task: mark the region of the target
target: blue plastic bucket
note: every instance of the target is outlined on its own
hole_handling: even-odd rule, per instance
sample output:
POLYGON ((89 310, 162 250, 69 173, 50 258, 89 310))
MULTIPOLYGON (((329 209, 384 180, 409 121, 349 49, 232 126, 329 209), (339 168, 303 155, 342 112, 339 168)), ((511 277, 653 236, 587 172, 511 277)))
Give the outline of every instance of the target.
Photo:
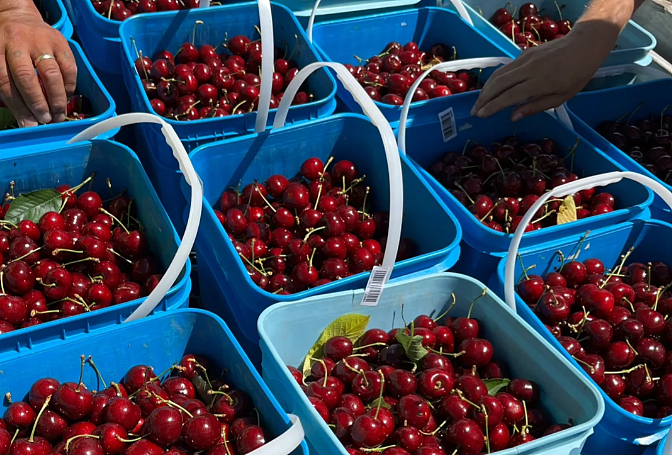
MULTIPOLYGON (((307 158, 315 156, 325 161, 333 155, 335 162, 344 158, 355 163, 373 190, 371 194, 373 211, 389 209, 389 186, 385 152, 379 131, 368 119, 356 114, 340 114, 328 118, 249 136, 245 136, 203 146, 192 152, 189 156, 204 185, 204 205, 200 231, 196 243, 199 270, 208 269, 213 273, 199 274, 202 295, 207 309, 223 316, 231 326, 238 326, 242 334, 255 345, 259 342, 255 326, 257 318, 265 308, 277 302, 285 302, 324 293, 363 287, 369 278, 369 273, 362 273, 292 295, 277 295, 263 290, 253 283, 236 251, 213 211, 217 206, 221 193, 230 185, 236 186, 240 180, 242 187, 256 180, 263 181, 274 174, 293 176, 307 158)), ((426 186, 415 169, 402 157, 402 165, 405 201, 402 237, 410 238, 417 246, 417 255, 395 265, 392 278, 401 277, 416 273, 424 274, 445 271, 454 265, 460 253, 461 229, 456 220, 432 190, 426 186), (426 220, 441 228, 428 234, 426 220)))
POLYGON ((73 32, 73 27, 64 4, 62 0, 37 0, 35 3, 45 21, 54 28, 62 33, 66 39, 71 39, 73 32))
MULTIPOLYGON (((92 189, 103 195, 111 194, 105 179, 109 178, 115 189, 126 189, 137 205, 139 218, 146 231, 149 247, 165 270, 172 261, 180 242, 179 238, 142 167, 136 155, 128 147, 104 139, 73 144, 43 144, 39 147, 32 146, 4 149, 0 158, 0 186, 3 192, 9 187, 9 182, 14 180, 16 190, 21 193, 66 184, 75 186, 95 172, 96 176, 92 183, 92 189)), ((60 333, 61 327, 73 320, 77 320, 80 326, 93 328, 113 325, 127 318, 146 298, 137 300, 64 319, 60 319, 17 331, 27 335, 38 334, 44 331, 55 331, 60 333)), ((179 278, 156 309, 155 313, 168 311, 186 305, 191 289, 190 272, 192 267, 187 262, 179 278)), ((14 331, 8 335, 0 335, 0 341, 6 336, 14 336, 14 331)))
MULTIPOLYGON (((620 256, 630 248, 635 248, 627 261, 641 261, 645 263, 658 260, 668 261, 672 253, 672 245, 660 241, 672 235, 672 225, 657 221, 637 220, 590 231, 583 244, 580 258, 598 258, 609 268, 620 261, 620 256)), ((583 453, 587 455, 597 455, 606 451, 623 455, 640 455, 647 447, 655 443, 668 433, 672 421, 672 416, 661 419, 653 419, 636 416, 624 410, 600 390, 606 405, 606 411, 602 420, 595 428, 595 434, 588 439, 583 453)), ((556 252, 561 251, 567 256, 576 253, 578 244, 583 234, 567 236, 562 239, 539 246, 520 250, 522 261, 526 268, 535 263, 535 273, 542 276, 559 264, 556 252)), ((566 351, 522 300, 516 294, 516 308, 519 315, 592 382, 588 376, 566 351)), ((504 282, 505 258, 498 265, 496 276, 491 281, 491 287, 499 295, 504 295, 504 282)), ((522 274, 522 267, 517 263, 515 276, 522 274)))
MULTIPOLYGON (((78 68, 77 77, 77 92, 83 95, 90 101, 94 115, 90 118, 74 121, 67 121, 60 123, 44 125, 39 125, 35 127, 11 129, 0 131, 0 143, 3 147, 37 145, 41 146, 46 143, 65 142, 81 131, 98 122, 114 116, 116 107, 115 103, 99 79, 83 53, 81 48, 76 42, 68 40, 69 44, 75 59, 78 68)), ((101 138, 112 138, 119 129, 105 133, 101 138)))
MULTIPOLYGON (((62 382, 76 380, 80 373, 80 355, 92 356, 103 377, 110 381, 119 381, 133 365, 150 365, 159 373, 181 359, 184 354, 199 354, 210 359, 218 370, 227 369, 225 379, 235 388, 245 392, 251 397, 258 411, 263 428, 268 431, 268 437, 276 438, 286 432, 291 425, 290 420, 253 367, 224 322, 208 312, 191 309, 181 309, 170 313, 155 316, 126 324, 118 324, 93 330, 81 321, 68 320, 61 328, 35 333, 11 334, 1 340, 0 369, 6 372, 13 371, 21 374, 5 374, 0 377, 0 387, 18 400, 26 395, 34 381, 48 376, 62 382)), ((93 368, 87 367, 84 371, 83 383, 96 390, 102 389, 93 368)), ((307 446, 304 440, 290 455, 309 455, 307 446)), ((279 452, 283 455, 290 452, 279 452)))
MULTIPOLYGON (((650 64, 649 52, 655 48, 656 40, 653 35, 634 22, 630 21, 620 34, 615 49, 606 60, 604 64, 609 66, 614 65, 639 62, 644 65, 650 64)), ((515 57, 521 54, 522 50, 492 24, 489 20, 497 9, 506 8, 507 4, 497 0, 461 0, 467 10, 475 28, 515 57)), ((584 0, 572 0, 574 1, 557 2, 561 4, 562 18, 571 20, 573 24, 584 12, 589 2, 584 0)), ((548 15, 557 20, 559 19, 556 6, 552 0, 543 0, 534 2, 542 11, 540 15, 548 15)), ((522 0, 508 3, 510 9, 518 10, 526 1, 522 0)), ((448 7, 453 8, 451 1, 443 0, 443 4, 448 7)))
MULTIPOLYGON (((425 50, 438 43, 455 46, 459 59, 482 57, 507 57, 512 56, 481 33, 471 27, 455 13, 445 8, 423 8, 322 22, 315 25, 313 29, 313 43, 325 60, 345 64, 360 65, 355 55, 366 59, 384 51, 386 45, 393 41, 403 44, 410 41, 416 42, 421 50, 425 50)), ((401 107, 375 101, 377 105, 393 127, 398 124, 401 107)), ((361 108, 339 81, 338 86, 338 96, 352 112, 361 112, 361 108)), ((414 117, 418 111, 423 111, 441 102, 440 98, 412 103, 410 118, 414 117)), ((485 70, 480 79, 484 82, 493 70, 485 70)), ((461 98, 464 94, 450 96, 461 98)))
MULTIPOLYGON (((486 282, 495 271, 499 259, 506 255, 512 235, 495 231, 485 226, 426 170, 448 151, 461 152, 469 140, 485 146, 511 135, 517 135, 523 142, 551 138, 555 140, 561 150, 571 150, 578 136, 546 112, 520 120, 514 124, 510 120, 512 110, 506 110, 484 120, 469 115, 479 93, 472 93, 459 98, 450 97, 423 112, 422 118, 416 117, 406 129, 405 147, 409 158, 429 185, 455 215, 464 231, 461 257, 455 270, 486 282), (442 130, 436 119, 438 115, 449 107, 453 108, 457 136, 444 144, 442 130)), ((600 190, 611 192, 617 200, 619 209, 607 214, 587 218, 558 226, 549 227, 526 233, 523 238, 523 248, 544 243, 568 236, 648 215, 653 196, 650 190, 634 182, 623 181, 600 190)), ((618 163, 582 139, 574 154, 574 171, 581 177, 624 169, 618 163)))
MULTIPOLYGON (((125 21, 120 29, 124 57, 122 64, 125 82, 135 111, 154 113, 134 67, 136 57, 131 38, 135 40, 137 47, 149 56, 166 49, 175 54, 184 41, 190 41, 195 21, 204 21, 196 30, 196 45, 220 43, 228 36, 245 35, 254 38, 254 26, 259 24, 259 11, 256 3, 243 3, 219 8, 140 15, 125 21)), ((254 131, 257 113, 191 121, 165 120, 174 128, 188 152, 203 144, 254 131)), ((146 143, 148 158, 158 164, 157 168, 169 169, 173 172, 162 171, 154 182, 160 197, 167 206, 182 200, 179 190, 179 179, 176 164, 166 147, 163 137, 155 126, 144 125, 140 127, 146 143)), ((326 70, 320 70, 309 79, 308 84, 316 100, 303 105, 291 106, 287 122, 292 123, 307 121, 333 113, 335 106, 335 81, 326 70)), ((293 58, 300 68, 318 60, 317 53, 307 41, 305 34, 291 12, 281 5, 271 4, 273 19, 273 34, 275 42, 295 43, 298 36, 298 44, 293 58)), ((169 212, 174 223, 180 226, 182 205, 179 213, 169 212)), ((270 110, 267 125, 272 125, 276 110, 270 110)))
MULTIPOLYGON (((400 314, 405 301, 405 319, 410 320, 421 314, 438 316, 450 305, 452 292, 457 296, 457 304, 450 314, 465 316, 472 300, 482 292, 484 286, 473 278, 444 272, 387 285, 380 302, 376 307, 356 305, 362 300, 363 291, 346 291, 272 306, 262 313, 257 324, 261 340, 263 377, 280 402, 284 409, 299 416, 302 420, 311 449, 316 448, 321 455, 347 455, 346 451, 322 418, 317 413, 285 365, 300 366, 308 351, 328 324, 338 317, 350 313, 358 313, 370 316, 369 328, 389 329, 404 326, 400 314)), ((523 322, 494 294, 489 293, 473 307, 473 316, 482 322, 483 336, 495 346, 495 357, 507 363, 513 377, 524 377, 538 383, 541 393, 541 401, 555 422, 565 422, 571 417, 576 424, 571 428, 517 447, 497 452, 502 455, 525 454, 563 455, 580 453, 583 444, 601 418, 604 411, 604 403, 596 389, 544 340, 523 322)))
MULTIPOLYGON (((672 191, 672 186, 663 182, 597 132, 601 123, 605 121, 614 121, 625 114, 636 111, 631 122, 635 122, 653 113, 661 113, 672 101, 672 79, 663 79, 636 84, 577 94, 567 105, 575 131, 626 169, 643 174, 660 182, 672 191)), ((653 207, 655 217, 659 216, 669 220, 669 213, 665 216, 660 212, 669 212, 669 208, 656 196, 653 207)))

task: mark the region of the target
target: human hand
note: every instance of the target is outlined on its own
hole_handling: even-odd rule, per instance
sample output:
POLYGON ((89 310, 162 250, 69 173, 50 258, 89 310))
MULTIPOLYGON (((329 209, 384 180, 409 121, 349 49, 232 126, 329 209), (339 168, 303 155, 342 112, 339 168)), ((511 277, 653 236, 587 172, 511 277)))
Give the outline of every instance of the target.
POLYGON ((570 99, 586 85, 612 49, 617 36, 607 32, 601 24, 592 23, 578 25, 565 37, 526 50, 515 60, 494 72, 483 88, 471 114, 480 117, 488 117, 511 106, 518 105, 511 115, 513 121, 559 106, 570 99))
POLYGON ((68 97, 73 95, 76 87, 77 69, 75 61, 69 46, 62 34, 45 23, 31 0, 7 2, 10 6, 4 8, 0 7, 0 98, 13 113, 20 127, 65 121, 68 97), (44 58, 50 55, 54 58, 44 58))

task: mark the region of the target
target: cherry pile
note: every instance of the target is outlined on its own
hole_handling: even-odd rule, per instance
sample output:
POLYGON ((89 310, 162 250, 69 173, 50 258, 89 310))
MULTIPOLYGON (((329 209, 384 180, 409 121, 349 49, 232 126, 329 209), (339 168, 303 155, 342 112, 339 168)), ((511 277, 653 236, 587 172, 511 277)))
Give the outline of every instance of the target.
POLYGON ((512 14, 507 8, 499 8, 493 15, 490 20, 504 35, 508 37, 523 50, 533 46, 537 46, 549 41, 562 38, 571 31, 573 25, 571 21, 562 18, 561 9, 556 3, 557 8, 560 19, 556 21, 555 19, 549 16, 539 16, 540 10, 534 3, 526 3, 519 8, 517 20, 515 17, 515 10, 512 14))
MULTIPOLYGON (((222 193, 216 214, 242 260, 253 282, 266 291, 282 295, 295 293, 369 270, 381 263, 387 236, 388 212, 379 212, 371 215, 366 211, 370 188, 362 184, 366 176, 360 174, 354 163, 344 160, 336 162, 331 170, 327 171, 332 159, 325 164, 314 156, 303 163, 299 174, 291 179, 277 174, 269 177, 265 183, 252 183, 246 186, 241 193, 236 189, 229 188, 222 193)), ((414 255, 414 245, 409 239, 401 239, 397 260, 404 260, 414 255)))
POLYGON ((101 15, 111 20, 118 21, 123 21, 137 14, 191 9, 200 7, 200 0, 103 0, 90 0, 95 10, 101 15))
POLYGON ((539 401, 540 391, 537 383, 524 379, 506 379, 507 364, 494 359, 494 348, 488 340, 481 338, 482 322, 470 317, 470 312, 467 317, 447 318, 441 323, 425 315, 418 316, 409 327, 390 330, 369 329, 355 342, 344 336, 333 336, 323 346, 324 357, 314 362, 306 375, 292 366, 288 368, 322 418, 327 422, 350 455, 362 455, 374 451, 383 455, 436 455, 489 453, 520 445, 567 428, 565 424, 553 424, 539 401), (417 346, 407 347, 409 342, 424 347, 424 354, 417 355, 417 346))
MULTIPOLYGON (((228 40, 224 47, 226 51, 219 54, 217 48, 207 44, 198 48, 191 42, 185 42, 174 56, 166 50, 154 56, 154 62, 140 53, 135 62, 135 68, 142 81, 142 85, 154 111, 165 118, 186 121, 245 114, 257 110, 259 102, 261 79, 261 40, 251 41, 247 36, 237 35, 228 40)), ((284 91, 299 71, 291 53, 288 57, 284 49, 276 48, 270 109, 277 108, 284 95, 284 91)), ((292 105, 305 104, 312 101, 312 95, 303 89, 294 98, 292 105)))
MULTIPOLYGON (((0 423, 0 452, 13 455, 45 455, 50 454, 73 455, 190 455, 207 451, 211 455, 244 455, 266 444, 266 435, 261 426, 251 398, 243 391, 230 388, 220 379, 208 380, 207 371, 210 367, 208 359, 188 354, 164 373, 157 376, 151 366, 137 365, 128 370, 120 383, 111 382, 108 388, 90 356, 88 362, 95 370, 104 389, 100 391, 89 390, 81 381, 60 383, 54 378, 40 379, 32 385, 26 401, 14 402, 8 406, 0 423), (196 387, 199 382, 205 386, 201 388, 196 387)), ((85 367, 85 359, 82 355, 82 374, 85 367)))
POLYGON ((629 121, 621 122, 622 118, 616 121, 604 122, 598 127, 598 132, 610 142, 667 184, 672 184, 672 147, 670 139, 672 132, 672 116, 668 115, 664 111, 659 114, 653 114, 631 125, 629 121))
MULTIPOLYGON (((80 94, 76 94, 69 98, 66 110, 66 121, 73 121, 85 119, 91 117, 93 115, 93 109, 89 100, 84 96, 80 94)), ((7 128, 16 128, 19 126, 14 122, 8 125, 0 124, 0 130, 7 128)), ((6 106, 2 100, 0 100, 0 109, 6 108, 6 106)))
MULTIPOLYGON (((367 60, 360 59, 360 66, 344 65, 353 75, 373 100, 393 105, 402 105, 411 86, 422 73, 433 66, 442 62, 457 59, 456 49, 441 43, 435 45, 427 52, 420 50, 418 44, 414 42, 409 42, 402 46, 399 42, 392 42, 387 45, 381 54, 372 57, 367 60)), ((480 84, 479 78, 469 71, 449 72, 433 71, 421 84, 413 95, 412 101, 416 102, 476 90, 480 84)))
MULTIPOLYGON (((474 145, 467 152, 468 142, 461 153, 448 152, 428 170, 462 204, 484 225, 496 231, 510 233, 515 232, 523 216, 544 193, 555 187, 578 179, 572 168, 574 150, 579 142, 563 157, 555 141, 547 138, 537 142, 525 143, 514 136, 505 139, 500 143, 494 143, 489 149, 481 145, 474 145)), ((573 195, 577 220, 614 211, 616 200, 609 192, 597 193, 595 189, 579 191, 573 195)), ((557 215, 563 201, 559 199, 551 199, 541 208, 527 227, 526 232, 557 224, 557 215)))
POLYGON ((669 266, 662 262, 645 263, 633 262, 625 266, 630 251, 621 256, 621 262, 610 271, 605 270, 605 266, 599 259, 591 258, 582 262, 575 260, 564 262, 558 270, 548 273, 543 277, 525 273, 517 288, 517 293, 590 376, 619 406, 636 415, 652 418, 662 418, 672 414, 672 318, 672 294, 669 290, 672 282, 672 272, 669 266))
POLYGON ((0 333, 7 332, 124 303, 148 295, 161 279, 161 266, 149 250, 147 239, 137 220, 134 200, 123 193, 113 198, 105 208, 100 195, 92 191, 83 192, 79 196, 75 193, 90 181, 91 177, 75 188, 63 184, 55 190, 62 198, 61 210, 44 212, 37 223, 25 219, 16 224, 1 220, 11 214, 14 197, 10 195, 0 211, 0 333))

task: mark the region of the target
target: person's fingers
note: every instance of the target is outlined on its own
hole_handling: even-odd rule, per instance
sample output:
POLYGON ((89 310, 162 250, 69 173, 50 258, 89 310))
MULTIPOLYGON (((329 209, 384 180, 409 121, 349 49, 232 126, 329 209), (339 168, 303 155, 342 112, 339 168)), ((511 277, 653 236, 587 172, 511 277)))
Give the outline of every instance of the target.
MULTIPOLYGON (((479 97, 471 111, 471 115, 477 116, 481 116, 480 112, 484 106, 499 96, 504 92, 524 82, 527 78, 527 72, 520 69, 516 67, 510 69, 506 72, 494 73, 487 82, 481 91, 479 97)), ((513 62, 507 66, 517 63, 513 62)), ((507 67, 497 70, 500 71, 507 67)))
POLYGON ((77 82, 77 67, 75 59, 69 47, 62 50, 58 50, 54 54, 59 65, 67 97, 74 95, 77 82))
POLYGON ((544 88, 543 84, 539 84, 534 80, 528 80, 508 89, 481 107, 477 114, 480 117, 488 117, 506 108, 520 104, 532 99, 549 95, 543 92, 544 88))
POLYGON ((65 120, 67 101, 66 93, 64 83, 59 64, 55 58, 37 60, 42 55, 51 55, 51 50, 41 47, 42 51, 37 54, 32 56, 33 60, 37 62, 35 66, 38 72, 39 77, 45 90, 49 108, 53 121, 60 122, 65 120))
POLYGON ((7 62, 11 71, 11 76, 25 103, 39 123, 45 124, 51 123, 52 119, 47 101, 42 91, 37 74, 30 53, 24 48, 17 47, 8 51, 7 58, 7 62))
POLYGON ((0 54, 0 97, 14 115, 20 127, 38 126, 38 122, 25 104, 22 97, 17 88, 8 69, 4 54, 0 54))
POLYGON ((517 107, 512 114, 511 120, 515 122, 525 117, 533 115, 549 109, 555 108, 563 103, 565 97, 561 94, 550 94, 552 95, 543 96, 536 98, 517 107))

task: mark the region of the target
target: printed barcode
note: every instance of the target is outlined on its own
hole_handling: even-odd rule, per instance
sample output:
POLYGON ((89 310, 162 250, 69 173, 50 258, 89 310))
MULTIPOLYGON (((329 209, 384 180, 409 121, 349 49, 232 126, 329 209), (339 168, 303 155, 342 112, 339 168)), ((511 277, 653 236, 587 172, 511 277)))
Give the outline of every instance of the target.
POLYGON ((454 114, 452 106, 446 110, 439 113, 439 117, 441 129, 442 129, 443 141, 447 142, 457 136, 454 114))
POLYGON ((381 296, 388 272, 388 269, 383 267, 374 267, 369 278, 361 304, 369 306, 376 306, 381 296))

